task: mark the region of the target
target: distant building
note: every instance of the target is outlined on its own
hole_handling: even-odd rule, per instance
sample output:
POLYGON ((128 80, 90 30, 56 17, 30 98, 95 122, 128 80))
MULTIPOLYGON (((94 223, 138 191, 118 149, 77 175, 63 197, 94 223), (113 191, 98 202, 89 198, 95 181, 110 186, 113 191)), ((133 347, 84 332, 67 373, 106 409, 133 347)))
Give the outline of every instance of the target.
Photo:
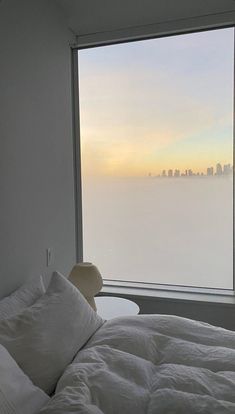
POLYGON ((207 170, 207 176, 213 176, 214 175, 214 171, 213 167, 208 167, 207 170))
POLYGON ((168 177, 173 177, 173 171, 174 170, 170 169, 168 171, 168 177))
POLYGON ((193 173, 191 169, 188 170, 188 175, 191 176, 193 176, 193 173))
POLYGON ((180 175, 180 170, 176 169, 174 172, 174 177, 179 177, 180 175))
POLYGON ((162 177, 166 177, 166 170, 163 170, 162 173, 162 177))
POLYGON ((233 173, 232 172, 232 168, 230 164, 226 164, 225 166, 224 164, 223 170, 223 174, 226 175, 233 173))
POLYGON ((223 174, 223 172, 222 167, 220 163, 217 163, 216 168, 216 175, 218 175, 219 176, 223 174))

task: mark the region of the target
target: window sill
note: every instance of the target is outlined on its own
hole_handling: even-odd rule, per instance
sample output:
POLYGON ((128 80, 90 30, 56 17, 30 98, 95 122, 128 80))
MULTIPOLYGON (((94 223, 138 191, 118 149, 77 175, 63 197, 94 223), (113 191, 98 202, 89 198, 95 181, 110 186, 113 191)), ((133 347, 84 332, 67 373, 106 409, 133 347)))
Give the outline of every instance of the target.
POLYGON ((235 292, 231 290, 208 289, 198 288, 191 288, 171 286, 156 285, 149 287, 149 285, 124 282, 111 281, 104 280, 104 285, 99 295, 120 296, 132 298, 137 297, 148 300, 156 300, 188 302, 219 304, 231 306, 235 306, 235 292))

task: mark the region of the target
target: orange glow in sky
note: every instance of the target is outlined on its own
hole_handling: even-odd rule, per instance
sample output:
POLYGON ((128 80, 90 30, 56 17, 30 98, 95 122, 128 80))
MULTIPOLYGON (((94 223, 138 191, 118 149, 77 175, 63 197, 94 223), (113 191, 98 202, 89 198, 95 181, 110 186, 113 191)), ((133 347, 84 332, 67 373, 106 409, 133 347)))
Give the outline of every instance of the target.
POLYGON ((233 130, 234 28, 210 31, 83 50, 79 51, 79 81, 82 170, 84 175, 107 176, 145 176, 149 174, 156 175, 167 169, 191 169, 195 172, 205 172, 207 167, 214 166, 218 163, 225 164, 232 163, 233 143, 233 130))

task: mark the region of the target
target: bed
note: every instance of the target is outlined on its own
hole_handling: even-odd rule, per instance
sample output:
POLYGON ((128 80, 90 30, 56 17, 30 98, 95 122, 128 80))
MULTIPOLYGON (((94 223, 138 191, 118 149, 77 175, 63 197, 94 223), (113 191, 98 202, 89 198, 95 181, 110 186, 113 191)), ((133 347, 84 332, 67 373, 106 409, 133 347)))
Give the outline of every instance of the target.
POLYGON ((116 318, 106 321, 102 320, 89 306, 79 292, 67 280, 57 273, 52 277, 52 281, 47 291, 32 305, 25 308, 12 316, 1 319, 1 301, 0 305, 0 343, 31 382, 31 386, 37 389, 43 395, 40 408, 30 411, 0 411, 4 413, 61 414, 110 414, 143 413, 172 414, 195 413, 216 414, 235 413, 235 332, 212 326, 204 323, 169 315, 144 315, 116 318))

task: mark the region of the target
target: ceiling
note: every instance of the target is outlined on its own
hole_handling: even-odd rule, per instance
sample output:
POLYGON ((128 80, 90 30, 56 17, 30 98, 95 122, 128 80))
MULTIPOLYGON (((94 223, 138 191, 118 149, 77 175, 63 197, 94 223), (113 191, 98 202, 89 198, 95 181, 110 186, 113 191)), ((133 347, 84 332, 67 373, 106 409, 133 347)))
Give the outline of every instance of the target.
POLYGON ((76 35, 83 35, 115 30, 160 23, 172 20, 176 20, 228 12, 235 11, 235 0, 55 0, 62 7, 70 28, 76 35))

